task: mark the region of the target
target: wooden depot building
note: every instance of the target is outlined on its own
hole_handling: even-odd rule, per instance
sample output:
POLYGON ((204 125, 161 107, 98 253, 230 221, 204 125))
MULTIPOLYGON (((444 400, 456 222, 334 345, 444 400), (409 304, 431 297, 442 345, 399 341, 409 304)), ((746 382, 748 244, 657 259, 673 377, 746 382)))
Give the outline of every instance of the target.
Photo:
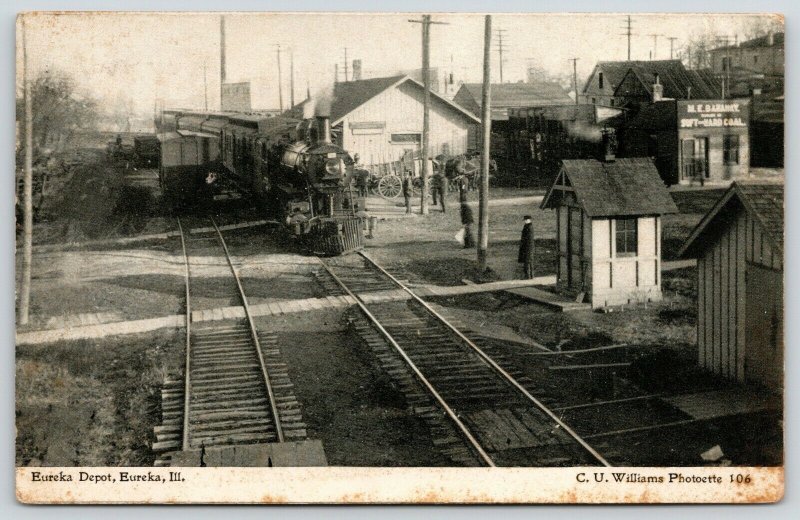
POLYGON ((697 327, 698 361, 701 366, 726 378, 741 382, 753 382, 777 391, 783 387, 783 245, 784 225, 783 210, 784 188, 782 183, 758 181, 738 181, 733 183, 693 231, 679 252, 682 257, 697 258, 698 288, 698 323, 697 327))
POLYGON ((650 158, 633 158, 615 159, 611 156, 604 159, 564 160, 559 174, 543 200, 541 208, 555 209, 557 224, 557 247, 558 251, 557 284, 560 289, 571 294, 585 293, 593 308, 661 300, 661 216, 679 212, 650 158))

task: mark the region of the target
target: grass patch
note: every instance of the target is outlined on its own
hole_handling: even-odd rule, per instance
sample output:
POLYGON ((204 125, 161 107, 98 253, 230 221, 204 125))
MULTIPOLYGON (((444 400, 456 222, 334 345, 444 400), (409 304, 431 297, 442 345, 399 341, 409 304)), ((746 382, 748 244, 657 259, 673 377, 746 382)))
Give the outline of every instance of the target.
POLYGON ((181 336, 173 331, 164 331, 131 338, 84 340, 39 346, 18 347, 16 366, 16 424, 17 428, 16 465, 21 466, 148 466, 155 460, 150 448, 153 440, 153 426, 160 422, 160 388, 167 374, 182 369, 183 350, 181 336))

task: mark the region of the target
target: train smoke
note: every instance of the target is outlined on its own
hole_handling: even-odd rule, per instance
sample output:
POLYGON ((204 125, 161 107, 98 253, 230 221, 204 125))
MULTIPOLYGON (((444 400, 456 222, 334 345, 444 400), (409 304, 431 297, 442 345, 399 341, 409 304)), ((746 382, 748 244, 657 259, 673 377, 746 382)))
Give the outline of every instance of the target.
POLYGON ((303 118, 308 119, 321 116, 330 117, 331 111, 331 107, 333 100, 333 87, 329 87, 320 91, 310 98, 303 106, 303 118))
POLYGON ((602 132, 598 127, 579 121, 569 122, 565 125, 566 132, 574 137, 582 140, 596 143, 601 141, 602 137, 602 132))

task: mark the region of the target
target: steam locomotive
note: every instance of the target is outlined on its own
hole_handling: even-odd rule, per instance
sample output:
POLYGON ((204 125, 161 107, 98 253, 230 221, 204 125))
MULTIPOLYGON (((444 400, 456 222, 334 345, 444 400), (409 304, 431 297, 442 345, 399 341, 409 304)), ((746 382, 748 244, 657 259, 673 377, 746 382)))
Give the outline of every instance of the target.
POLYGON ((351 188, 354 161, 344 149, 331 142, 330 118, 324 116, 308 119, 239 114, 165 111, 157 124, 161 146, 160 181, 165 198, 176 207, 211 198, 220 186, 232 185, 239 191, 250 196, 272 217, 279 221, 310 252, 323 255, 337 255, 360 249, 363 245, 362 221, 356 216, 355 201, 351 188))

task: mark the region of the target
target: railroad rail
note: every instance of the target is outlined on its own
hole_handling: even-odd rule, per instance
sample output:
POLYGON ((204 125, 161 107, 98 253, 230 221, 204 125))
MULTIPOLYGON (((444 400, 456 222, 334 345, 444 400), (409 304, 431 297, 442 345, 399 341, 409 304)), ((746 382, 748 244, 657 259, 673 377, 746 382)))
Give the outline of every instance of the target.
POLYGON ((211 226, 188 234, 179 219, 178 226, 185 266, 185 296, 186 328, 184 377, 180 388, 172 381, 168 381, 162 394, 163 425, 156 428, 157 443, 153 446, 155 451, 181 450, 185 451, 216 446, 270 443, 304 439, 306 435, 305 425, 301 421, 299 405, 293 396, 286 366, 281 361, 275 334, 257 331, 242 282, 221 231, 213 219, 209 219, 211 226), (211 292, 216 296, 239 301, 244 311, 244 319, 231 319, 197 326, 192 323, 193 299, 207 298, 211 292), (193 294, 203 288, 202 298, 193 294), (225 258, 224 264, 212 260, 225 258), (227 278, 222 274, 226 268, 229 274, 227 278))
MULTIPOLYGON (((349 258, 323 260, 322 265, 333 282, 327 289, 337 288, 354 299, 369 323, 369 327, 362 327, 361 332, 369 337, 369 328, 377 330, 381 340, 391 346, 394 354, 411 373, 416 381, 433 400, 435 406, 416 406, 433 417, 432 407, 441 410, 479 464, 488 466, 509 465, 611 465, 604 457, 521 384, 488 354, 407 286, 362 252, 349 258), (400 289, 408 294, 408 301, 378 302, 371 298, 367 300, 359 293, 400 289)), ((391 371, 399 372, 399 363, 386 352, 378 351, 391 371)), ((457 440, 451 436, 441 440, 439 444, 453 445, 457 440)), ((367 342, 377 346, 376 342, 368 337, 367 342)))

